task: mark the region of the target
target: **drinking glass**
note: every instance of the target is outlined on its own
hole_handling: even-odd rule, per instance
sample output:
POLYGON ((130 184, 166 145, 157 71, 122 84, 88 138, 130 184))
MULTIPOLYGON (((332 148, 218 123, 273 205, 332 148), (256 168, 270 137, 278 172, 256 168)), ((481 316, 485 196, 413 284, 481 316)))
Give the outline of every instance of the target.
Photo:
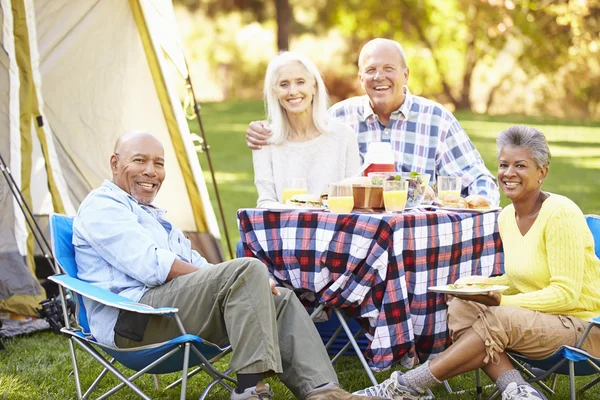
POLYGON ((462 186, 461 178, 457 176, 438 176, 437 186, 438 192, 438 197, 442 198, 445 195, 450 194, 459 196, 461 192, 462 186))
POLYGON ((307 184, 305 178, 289 178, 284 180, 284 184, 282 198, 282 203, 286 204, 289 199, 293 196, 297 194, 307 194, 307 184))
POLYGON ((386 181, 383 182, 383 194, 384 204, 386 212, 402 212, 406 206, 408 194, 408 181, 403 179, 402 180, 386 181))
POLYGON ((338 183, 334 184, 329 184, 329 191, 327 203, 328 208, 331 213, 344 214, 350 213, 353 209, 354 205, 353 189, 351 184, 345 184, 338 183))

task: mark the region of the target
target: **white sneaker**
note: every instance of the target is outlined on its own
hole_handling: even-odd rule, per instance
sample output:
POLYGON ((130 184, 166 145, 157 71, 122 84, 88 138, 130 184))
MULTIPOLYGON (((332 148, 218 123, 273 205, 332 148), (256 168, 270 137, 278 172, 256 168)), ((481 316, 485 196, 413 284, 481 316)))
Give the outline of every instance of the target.
POLYGON ((546 400, 546 397, 532 386, 528 384, 522 384, 518 385, 514 382, 511 382, 503 392, 502 395, 502 400, 546 400))
POLYGON ((245 389, 243 393, 238 393, 234 390, 230 396, 230 400, 269 400, 273 399, 274 394, 269 385, 264 383, 260 380, 255 387, 245 389))
POLYGON ((394 371, 388 379, 379 384, 353 393, 353 394, 363 396, 378 396, 394 400, 420 400, 424 398, 422 395, 416 394, 407 387, 398 383, 398 378, 401 374, 397 371, 394 371))

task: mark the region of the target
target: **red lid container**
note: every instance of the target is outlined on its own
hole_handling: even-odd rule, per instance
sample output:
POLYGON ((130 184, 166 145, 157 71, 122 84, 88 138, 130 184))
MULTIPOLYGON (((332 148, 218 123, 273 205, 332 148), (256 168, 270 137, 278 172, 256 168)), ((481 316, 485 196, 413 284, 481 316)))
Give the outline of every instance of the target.
POLYGON ((382 164, 375 163, 371 164, 366 168, 364 172, 364 176, 368 176, 369 173, 380 172, 395 172, 395 165, 393 164, 382 164))

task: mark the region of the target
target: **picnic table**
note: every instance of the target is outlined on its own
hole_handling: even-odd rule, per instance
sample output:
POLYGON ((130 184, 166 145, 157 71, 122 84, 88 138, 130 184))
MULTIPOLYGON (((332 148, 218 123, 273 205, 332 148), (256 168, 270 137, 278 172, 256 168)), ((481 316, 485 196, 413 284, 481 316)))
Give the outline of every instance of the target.
POLYGON ((411 210, 400 214, 378 213, 333 214, 326 211, 306 211, 276 212, 265 209, 242 209, 237 212, 240 234, 246 255, 260 259, 279 282, 301 291, 314 293, 316 301, 330 307, 340 307, 348 317, 355 318, 364 329, 370 341, 365 354, 371 368, 379 372, 399 363, 409 368, 442 352, 450 343, 446 319, 447 306, 443 295, 427 291, 428 286, 451 284, 464 275, 495 275, 503 272, 503 254, 497 221, 499 211, 481 212, 456 212, 438 209, 433 211, 411 210))

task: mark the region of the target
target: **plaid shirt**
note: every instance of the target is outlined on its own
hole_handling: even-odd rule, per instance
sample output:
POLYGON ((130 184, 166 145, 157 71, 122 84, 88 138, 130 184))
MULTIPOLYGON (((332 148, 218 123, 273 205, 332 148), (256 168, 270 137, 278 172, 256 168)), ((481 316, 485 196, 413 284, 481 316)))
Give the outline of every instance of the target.
POLYGON ((238 211, 240 234, 246 255, 260 259, 279 282, 297 289, 302 293, 309 291, 315 294, 317 302, 330 307, 341 307, 347 316, 356 318, 366 331, 370 342, 365 355, 374 370, 383 370, 398 362, 410 367, 442 352, 450 343, 446 319, 446 304, 442 295, 428 291, 428 286, 450 284, 462 276, 502 274, 503 255, 497 222, 498 211, 482 214, 463 212, 421 212, 407 211, 402 214, 334 214, 326 212, 272 212, 262 209, 243 209, 238 211))
POLYGON ((493 207, 499 204, 500 196, 496 180, 486 167, 482 158, 455 117, 441 105, 425 98, 412 95, 406 87, 406 97, 400 108, 392 113, 387 126, 383 126, 372 109, 367 96, 354 97, 335 104, 329 111, 331 116, 353 128, 357 134, 362 162, 370 142, 389 142, 395 154, 396 171, 427 173, 431 175, 431 184, 435 183, 437 176, 458 175, 462 177, 463 194, 480 194, 487 198, 493 207))

